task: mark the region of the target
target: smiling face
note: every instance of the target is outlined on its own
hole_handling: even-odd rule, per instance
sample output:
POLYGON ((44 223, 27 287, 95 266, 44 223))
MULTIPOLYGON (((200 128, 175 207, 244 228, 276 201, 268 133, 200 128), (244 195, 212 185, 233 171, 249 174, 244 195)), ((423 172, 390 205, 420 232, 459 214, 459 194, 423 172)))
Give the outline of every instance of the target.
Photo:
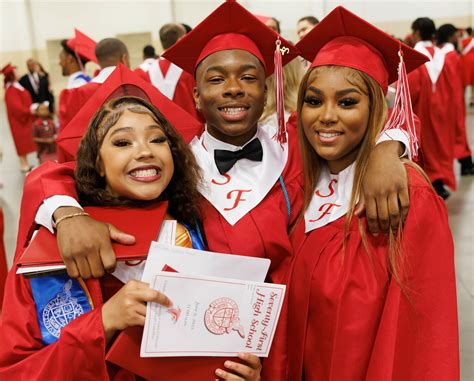
POLYGON ((169 184, 173 175, 174 167, 172 155, 166 134, 147 108, 137 106, 133 107, 139 107, 139 112, 133 112, 126 109, 115 124, 107 132, 100 148, 99 171, 101 176, 105 177, 106 188, 112 195, 133 200, 153 200, 159 197, 169 184))
POLYGON ((264 108, 266 98, 265 75, 263 66, 255 56, 245 50, 226 50, 214 53, 204 59, 199 65, 196 71, 196 87, 193 92, 195 100, 206 120, 208 132, 217 139, 230 144, 241 146, 250 140, 256 133, 259 120, 264 108))
POLYGON ((370 110, 369 112, 370 102, 367 89, 362 79, 358 80, 356 71, 348 68, 321 67, 309 76, 301 112, 301 120, 306 138, 319 157, 325 160, 331 172, 336 174, 355 161, 360 144, 366 132, 369 121, 370 110))

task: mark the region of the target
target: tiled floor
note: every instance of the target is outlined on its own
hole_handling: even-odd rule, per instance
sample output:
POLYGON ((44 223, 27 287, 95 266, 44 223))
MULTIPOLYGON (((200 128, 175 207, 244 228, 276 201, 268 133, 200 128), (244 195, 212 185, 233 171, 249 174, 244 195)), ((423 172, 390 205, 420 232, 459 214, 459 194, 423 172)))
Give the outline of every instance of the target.
MULTIPOLYGON (((452 230, 456 249, 456 263, 460 336, 462 381, 474 380, 474 227, 474 176, 467 178, 459 178, 458 189, 447 202, 452 230)), ((3 184, 3 189, 0 190, 0 201, 3 207, 5 219, 5 242, 9 264, 10 264, 14 249, 15 241, 24 176, 20 174, 19 166, 6 118, 3 100, 0 106, 0 143, 3 149, 3 161, 0 165, 0 180, 3 184)), ((470 108, 468 118, 468 133, 470 137, 470 145, 474 150, 474 109, 470 108)), ((35 155, 31 154, 29 158, 31 163, 36 163, 35 155)), ((460 172, 457 164, 456 171, 460 172)))

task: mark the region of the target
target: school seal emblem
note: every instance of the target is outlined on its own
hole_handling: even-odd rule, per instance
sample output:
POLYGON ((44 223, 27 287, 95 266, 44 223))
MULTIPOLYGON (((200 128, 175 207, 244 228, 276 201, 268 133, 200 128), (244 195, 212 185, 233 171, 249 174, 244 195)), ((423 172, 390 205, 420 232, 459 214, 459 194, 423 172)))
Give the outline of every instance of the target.
POLYGON ((237 303, 233 300, 227 297, 223 297, 213 301, 206 310, 204 318, 204 322, 207 329, 212 333, 216 335, 221 335, 225 333, 229 334, 232 331, 237 331, 241 338, 245 338, 244 327, 240 324, 239 313, 239 309, 237 303))
POLYGON ((43 323, 48 332, 54 337, 59 338, 62 327, 63 328, 70 322, 84 313, 82 306, 77 303, 77 299, 71 296, 72 280, 68 280, 63 287, 63 291, 59 293, 52 299, 48 303, 45 307, 42 314, 43 323))

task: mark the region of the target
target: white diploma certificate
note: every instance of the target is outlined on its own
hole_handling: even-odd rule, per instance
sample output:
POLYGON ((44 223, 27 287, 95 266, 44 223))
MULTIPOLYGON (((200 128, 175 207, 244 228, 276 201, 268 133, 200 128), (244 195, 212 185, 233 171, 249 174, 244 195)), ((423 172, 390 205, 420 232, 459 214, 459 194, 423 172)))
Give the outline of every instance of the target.
POLYGON ((141 280, 147 283, 152 283, 153 276, 167 266, 171 268, 176 272, 190 275, 211 276, 235 279, 240 279, 248 281, 262 282, 265 280, 270 264, 270 260, 266 258, 261 258, 211 252, 180 247, 160 242, 153 242, 150 248, 145 268, 141 280))
POLYGON ((174 303, 169 309, 156 303, 147 303, 147 313, 141 347, 141 357, 220 356, 235 356, 241 352, 249 352, 261 357, 268 356, 282 306, 286 287, 281 285, 176 273, 160 272, 155 274, 151 283, 151 287, 167 295, 174 303))

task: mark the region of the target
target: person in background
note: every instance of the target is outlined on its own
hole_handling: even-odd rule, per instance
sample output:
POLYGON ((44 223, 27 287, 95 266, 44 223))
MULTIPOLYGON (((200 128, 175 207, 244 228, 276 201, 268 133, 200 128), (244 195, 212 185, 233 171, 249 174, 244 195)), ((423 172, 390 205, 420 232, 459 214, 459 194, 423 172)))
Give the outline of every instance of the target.
POLYGON ((465 29, 466 37, 461 40, 461 44, 460 48, 461 52, 461 58, 463 78, 463 84, 465 88, 470 87, 471 91, 470 107, 474 107, 474 40, 473 29, 469 27, 465 29))
MULTIPOLYGON (((148 80, 162 93, 186 111, 197 119, 202 121, 202 117, 196 108, 193 96, 193 90, 195 86, 195 81, 193 76, 186 72, 176 65, 172 63, 163 56, 152 62, 149 67, 147 75, 148 80)), ((186 31, 181 24, 174 23, 170 23, 162 26, 159 31, 160 40, 164 51, 173 46, 181 38, 186 35, 186 31)))
POLYGON ((319 23, 319 21, 316 17, 312 16, 306 16, 301 18, 300 18, 297 23, 297 34, 300 40, 319 23))
POLYGON ((438 28, 436 35, 437 41, 437 45, 445 55, 445 62, 446 68, 449 72, 450 83, 452 88, 451 105, 446 107, 450 109, 456 120, 456 127, 454 139, 454 156, 461 165, 461 176, 474 175, 474 170, 471 150, 469 146, 466 127, 466 114, 464 94, 464 90, 462 80, 462 69, 461 58, 458 51, 459 33, 458 29, 453 24, 444 24, 438 28))
POLYGON ((146 45, 143 49, 143 60, 144 60, 135 71, 139 75, 142 77, 144 76, 145 75, 143 74, 148 72, 151 65, 158 57, 156 54, 155 49, 152 45, 146 45))
MULTIPOLYGON (((85 65, 90 61, 97 62, 94 52, 96 44, 94 41, 76 29, 74 38, 62 40, 61 45, 62 48, 59 54, 59 64, 62 70, 62 75, 69 78, 65 89, 73 89, 89 83, 92 79, 85 72, 85 65)), ((59 99, 60 115, 61 113, 61 93, 59 99)))
POLYGON ((4 76, 5 100, 7 115, 16 150, 20 161, 20 168, 21 172, 25 173, 29 172, 32 168, 29 164, 26 155, 31 152, 35 152, 36 148, 35 144, 32 138, 32 126, 36 109, 39 104, 33 104, 29 93, 18 81, 15 70, 16 68, 9 63, 0 70, 4 76))
POLYGON ((414 111, 420 120, 420 143, 423 168, 429 177, 437 193, 444 199, 449 198, 450 192, 444 187, 446 186, 455 191, 456 183, 453 167, 454 153, 454 139, 456 131, 456 115, 451 106, 453 98, 451 83, 457 79, 452 77, 445 60, 445 55, 433 42, 436 30, 433 20, 423 17, 415 20, 412 24, 413 35, 416 42, 414 49, 428 56, 430 60, 409 74, 408 79, 410 87, 410 93, 414 111))
POLYGON ((36 113, 37 117, 33 124, 32 135, 37 147, 37 153, 40 164, 49 160, 55 161, 57 159, 56 150, 56 140, 57 130, 56 125, 50 111, 47 103, 43 103, 38 106, 36 113))
POLYGON ((184 28, 186 32, 186 34, 192 31, 193 28, 187 24, 184 23, 180 23, 180 26, 181 24, 184 28))
POLYGON ((54 97, 50 89, 49 76, 38 62, 32 58, 31 58, 26 61, 27 73, 20 78, 19 83, 23 87, 29 92, 33 103, 41 103, 46 101, 49 102, 49 107, 52 113, 54 110, 54 97))
MULTIPOLYGON (((63 90, 61 97, 61 107, 64 112, 60 113, 59 124, 59 131, 62 131, 92 95, 101 85, 115 69, 118 64, 123 64, 129 68, 129 55, 127 47, 121 40, 114 38, 107 38, 98 42, 95 48, 94 54, 101 69, 99 73, 87 84, 76 88, 63 90)), ((58 151, 58 159, 60 162, 72 160, 60 148, 58 151)))
POLYGON ((279 21, 274 17, 269 17, 265 24, 271 29, 276 32, 276 33, 281 34, 280 21, 279 21))

